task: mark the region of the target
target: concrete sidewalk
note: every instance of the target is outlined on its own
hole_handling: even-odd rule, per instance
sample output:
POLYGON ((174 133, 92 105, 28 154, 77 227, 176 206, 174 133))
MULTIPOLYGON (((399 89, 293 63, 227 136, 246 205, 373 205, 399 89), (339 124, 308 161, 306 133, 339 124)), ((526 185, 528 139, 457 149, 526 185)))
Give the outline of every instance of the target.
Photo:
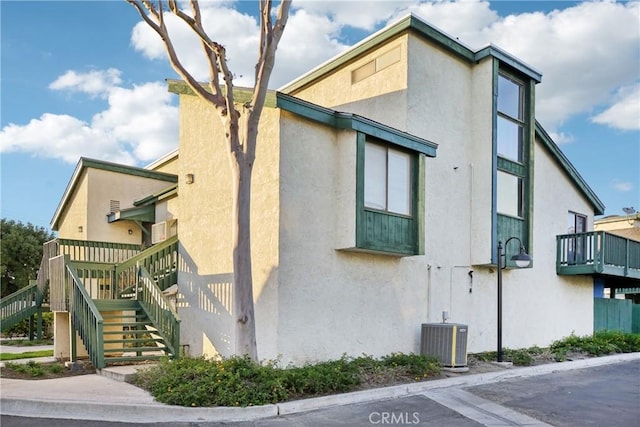
POLYGON ((172 406, 155 402, 150 394, 130 384, 98 375, 87 375, 49 380, 17 380, 0 378, 0 414, 5 415, 51 418, 95 420, 107 420, 117 422, 157 423, 162 422, 227 422, 256 420, 337 406, 405 397, 440 389, 488 384, 514 378, 523 378, 557 372, 605 365, 627 361, 640 361, 640 353, 631 353, 520 368, 512 368, 481 374, 464 374, 450 378, 301 400, 257 407, 239 408, 189 408, 172 406))

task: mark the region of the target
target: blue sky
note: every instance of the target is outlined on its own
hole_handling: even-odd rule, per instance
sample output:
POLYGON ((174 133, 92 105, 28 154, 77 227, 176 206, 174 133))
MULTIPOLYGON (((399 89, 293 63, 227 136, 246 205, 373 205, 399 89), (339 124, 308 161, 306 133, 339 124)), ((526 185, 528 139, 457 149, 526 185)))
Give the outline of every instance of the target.
MULTIPOLYGON (((143 25, 134 9, 122 1, 16 2, 0 0, 1 38, 0 90, 1 216, 47 227, 80 156, 144 166, 177 146, 177 98, 166 91, 165 78, 175 78, 155 35, 143 25)), ((607 215, 622 213, 622 207, 633 206, 640 211, 640 6, 639 2, 471 1, 458 2, 386 1, 338 1, 294 1, 294 7, 280 47, 271 87, 278 88, 406 13, 413 12, 474 48, 492 42, 543 72, 543 81, 536 88, 536 116, 605 204, 607 215)), ((203 14, 213 37, 227 46, 237 84, 249 86, 255 52, 257 28, 254 2, 219 2, 203 2, 203 14)), ((206 79, 205 69, 199 58, 199 51, 185 50, 183 60, 199 78, 206 79)), ((175 39, 177 46, 189 46, 189 36, 176 28, 175 39)))

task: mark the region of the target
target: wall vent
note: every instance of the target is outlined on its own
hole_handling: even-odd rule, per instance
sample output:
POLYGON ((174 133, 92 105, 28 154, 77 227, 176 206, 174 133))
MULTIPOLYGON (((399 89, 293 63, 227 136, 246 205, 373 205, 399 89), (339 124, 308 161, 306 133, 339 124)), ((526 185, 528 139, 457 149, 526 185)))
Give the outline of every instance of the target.
POLYGON ((467 366, 467 343, 468 329, 467 325, 447 323, 432 323, 430 324, 422 324, 421 341, 421 355, 428 355, 436 357, 443 366, 455 368, 467 366))
POLYGON ((110 206, 109 211, 110 213, 114 213, 120 211, 120 201, 116 200, 110 200, 110 206))

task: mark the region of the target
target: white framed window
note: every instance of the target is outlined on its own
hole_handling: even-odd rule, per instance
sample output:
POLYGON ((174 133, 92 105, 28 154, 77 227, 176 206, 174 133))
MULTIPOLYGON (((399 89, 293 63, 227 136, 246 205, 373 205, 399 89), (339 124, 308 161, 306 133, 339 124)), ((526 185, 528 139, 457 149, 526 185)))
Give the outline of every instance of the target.
POLYGON ((412 158, 410 154, 384 145, 367 141, 365 145, 365 156, 364 207, 407 216, 411 216, 412 208, 412 158))

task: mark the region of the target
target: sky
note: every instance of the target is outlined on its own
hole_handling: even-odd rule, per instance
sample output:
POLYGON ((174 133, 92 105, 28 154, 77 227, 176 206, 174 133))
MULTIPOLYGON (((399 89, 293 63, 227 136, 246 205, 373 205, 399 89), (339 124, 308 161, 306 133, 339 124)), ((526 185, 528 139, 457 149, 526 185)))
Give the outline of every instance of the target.
MULTIPOLYGON (((177 96, 168 92, 165 79, 178 77, 170 67, 158 37, 141 20, 134 8, 123 1, 0 1, 0 216, 47 228, 80 157, 144 166, 177 147, 178 131, 177 96)), ((640 210, 640 1, 613 2, 539 1, 294 1, 287 26, 278 49, 270 87, 276 89, 340 53, 377 30, 411 12, 477 50, 491 42, 543 73, 542 83, 536 86, 536 117, 605 205, 605 215, 623 214, 623 206, 640 210)), ((212 39, 225 45, 237 86, 251 86, 258 39, 257 3, 250 1, 205 1, 201 3, 204 24, 212 39)), ((184 64, 199 79, 206 80, 208 75, 199 47, 187 30, 167 20, 184 64)))

